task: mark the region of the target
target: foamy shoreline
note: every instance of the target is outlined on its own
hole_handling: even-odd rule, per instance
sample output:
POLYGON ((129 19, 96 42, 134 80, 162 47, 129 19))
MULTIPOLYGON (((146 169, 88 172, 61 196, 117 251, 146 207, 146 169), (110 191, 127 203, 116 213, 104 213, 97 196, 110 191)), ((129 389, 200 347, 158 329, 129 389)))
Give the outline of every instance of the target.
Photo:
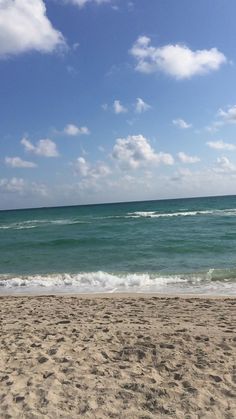
POLYGON ((0 295, 65 295, 98 294, 109 293, 113 294, 128 293, 168 295, 209 295, 236 296, 236 269, 215 269, 211 268, 197 272, 184 273, 138 272, 119 272, 115 273, 102 271, 69 273, 69 272, 37 274, 4 274, 0 275, 0 295))
POLYGON ((152 294, 123 294, 93 294, 54 296, 9 296, 0 297, 2 331, 0 341, 0 416, 4 419, 12 417, 37 418, 108 418, 184 418, 222 418, 233 419, 236 415, 236 376, 234 367, 236 359, 236 299, 232 297, 188 295, 172 296, 152 294))

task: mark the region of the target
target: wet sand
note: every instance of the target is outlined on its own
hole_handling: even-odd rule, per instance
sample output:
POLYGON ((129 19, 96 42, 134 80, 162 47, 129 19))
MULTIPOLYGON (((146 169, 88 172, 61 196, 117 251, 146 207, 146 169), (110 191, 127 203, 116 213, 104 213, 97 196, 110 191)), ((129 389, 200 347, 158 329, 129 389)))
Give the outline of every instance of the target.
POLYGON ((10 418, 130 418, 139 419, 158 418, 221 418, 232 419, 236 417, 236 298, 159 297, 155 296, 119 295, 110 296, 89 296, 85 297, 71 296, 0 297, 1 330, 0 343, 0 417, 5 419, 10 418))

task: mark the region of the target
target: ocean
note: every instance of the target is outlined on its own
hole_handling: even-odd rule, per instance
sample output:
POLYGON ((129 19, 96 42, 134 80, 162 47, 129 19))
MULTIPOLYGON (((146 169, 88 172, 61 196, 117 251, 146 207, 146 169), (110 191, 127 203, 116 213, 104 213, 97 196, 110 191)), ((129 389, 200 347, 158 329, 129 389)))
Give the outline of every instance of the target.
POLYGON ((127 292, 142 293, 236 295, 236 195, 235 196, 213 197, 92 205, 35 209, 0 211, 0 295, 14 294, 103 293, 127 292))

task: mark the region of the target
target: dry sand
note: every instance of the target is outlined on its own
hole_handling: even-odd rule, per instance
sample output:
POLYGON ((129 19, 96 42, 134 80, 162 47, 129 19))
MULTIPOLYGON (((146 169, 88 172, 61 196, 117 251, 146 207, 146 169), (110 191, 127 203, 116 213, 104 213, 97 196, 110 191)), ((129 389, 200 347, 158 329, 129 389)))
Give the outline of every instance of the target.
POLYGON ((235 329, 236 299, 224 298, 208 298, 136 296, 88 297, 45 296, 41 297, 0 297, 1 322, 2 326, 0 345, 0 417, 5 418, 146 418, 236 418, 236 338, 235 329))

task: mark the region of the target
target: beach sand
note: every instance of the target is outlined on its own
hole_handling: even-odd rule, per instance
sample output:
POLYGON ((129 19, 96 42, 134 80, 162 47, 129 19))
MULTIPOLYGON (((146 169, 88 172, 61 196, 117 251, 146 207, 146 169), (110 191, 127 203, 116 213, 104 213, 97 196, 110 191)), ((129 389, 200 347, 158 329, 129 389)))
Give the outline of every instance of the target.
POLYGON ((5 418, 128 418, 224 418, 231 419, 236 418, 236 299, 222 298, 167 297, 127 295, 113 295, 109 296, 89 296, 85 297, 69 296, 0 297, 1 322, 2 326, 0 344, 0 417, 5 418))

